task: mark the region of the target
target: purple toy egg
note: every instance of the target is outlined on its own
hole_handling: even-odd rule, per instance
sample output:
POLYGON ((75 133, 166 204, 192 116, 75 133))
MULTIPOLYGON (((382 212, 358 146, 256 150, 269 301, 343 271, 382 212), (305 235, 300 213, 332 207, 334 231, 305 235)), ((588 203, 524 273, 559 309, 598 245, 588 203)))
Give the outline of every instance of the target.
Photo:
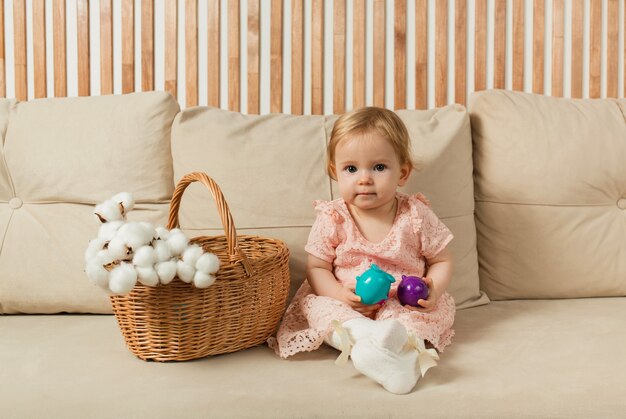
POLYGON ((420 277, 414 276, 408 276, 402 275, 402 279, 397 289, 397 294, 398 298, 403 305, 409 305, 415 307, 422 307, 417 303, 421 299, 427 299, 429 291, 428 287, 424 281, 420 277))

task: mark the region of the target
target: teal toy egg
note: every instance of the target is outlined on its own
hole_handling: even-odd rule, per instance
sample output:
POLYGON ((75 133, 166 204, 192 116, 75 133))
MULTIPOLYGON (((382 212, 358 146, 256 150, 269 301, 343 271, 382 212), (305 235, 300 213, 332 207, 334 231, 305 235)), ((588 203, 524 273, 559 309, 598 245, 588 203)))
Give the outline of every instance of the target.
POLYGON ((356 277, 356 282, 355 293, 361 297, 361 302, 368 305, 378 303, 387 300, 391 284, 396 281, 393 276, 379 268, 376 264, 371 264, 370 268, 365 271, 362 275, 356 277))

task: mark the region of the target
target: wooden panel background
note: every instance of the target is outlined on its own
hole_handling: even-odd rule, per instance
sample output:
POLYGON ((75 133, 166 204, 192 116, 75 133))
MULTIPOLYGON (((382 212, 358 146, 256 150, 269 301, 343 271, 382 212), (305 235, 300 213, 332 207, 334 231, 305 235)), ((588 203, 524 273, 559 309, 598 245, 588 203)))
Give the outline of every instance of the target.
POLYGON ((625 97, 625 0, 270 0, 15 0, 10 2, 0 1, 0 97, 12 96, 23 101, 34 98, 128 93, 136 91, 166 90, 179 99, 181 106, 211 105, 248 113, 287 112, 298 114, 340 113, 357 106, 371 105, 421 109, 453 103, 466 104, 470 92, 490 88, 506 88, 556 96, 585 97, 625 97))

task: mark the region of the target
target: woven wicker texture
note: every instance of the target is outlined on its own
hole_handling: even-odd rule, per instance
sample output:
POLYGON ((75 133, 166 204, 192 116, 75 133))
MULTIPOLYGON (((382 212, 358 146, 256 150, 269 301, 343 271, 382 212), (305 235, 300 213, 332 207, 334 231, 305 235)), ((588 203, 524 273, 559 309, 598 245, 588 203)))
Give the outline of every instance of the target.
POLYGON ((114 313, 129 349, 141 359, 159 361, 180 361, 242 350, 263 343, 273 333, 284 311, 289 288, 289 251, 283 241, 255 236, 238 236, 228 206, 218 185, 205 173, 195 172, 184 176, 178 184, 171 201, 167 229, 179 227, 178 213, 183 192, 190 183, 200 181, 212 192, 226 235, 213 237, 203 236, 192 238, 191 242, 198 244, 207 252, 215 253, 221 261, 214 285, 204 289, 199 289, 176 278, 170 284, 151 287, 138 283, 128 295, 110 297, 114 313))

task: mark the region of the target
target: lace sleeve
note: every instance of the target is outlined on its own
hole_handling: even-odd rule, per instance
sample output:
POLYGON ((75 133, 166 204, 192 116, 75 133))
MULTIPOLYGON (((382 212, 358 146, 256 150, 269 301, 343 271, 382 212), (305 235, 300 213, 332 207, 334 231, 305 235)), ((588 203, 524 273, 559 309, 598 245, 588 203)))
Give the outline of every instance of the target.
POLYGON ((317 217, 311 229, 307 243, 305 247, 306 252, 327 262, 332 263, 336 256, 336 248, 340 242, 338 225, 343 222, 343 217, 335 211, 330 202, 317 201, 314 203, 317 213, 317 217))
POLYGON ((421 254, 428 259, 435 257, 438 253, 442 251, 452 239, 453 235, 446 225, 444 224, 430 208, 430 202, 422 195, 420 194, 412 198, 412 208, 416 217, 417 229, 421 246, 421 254))

